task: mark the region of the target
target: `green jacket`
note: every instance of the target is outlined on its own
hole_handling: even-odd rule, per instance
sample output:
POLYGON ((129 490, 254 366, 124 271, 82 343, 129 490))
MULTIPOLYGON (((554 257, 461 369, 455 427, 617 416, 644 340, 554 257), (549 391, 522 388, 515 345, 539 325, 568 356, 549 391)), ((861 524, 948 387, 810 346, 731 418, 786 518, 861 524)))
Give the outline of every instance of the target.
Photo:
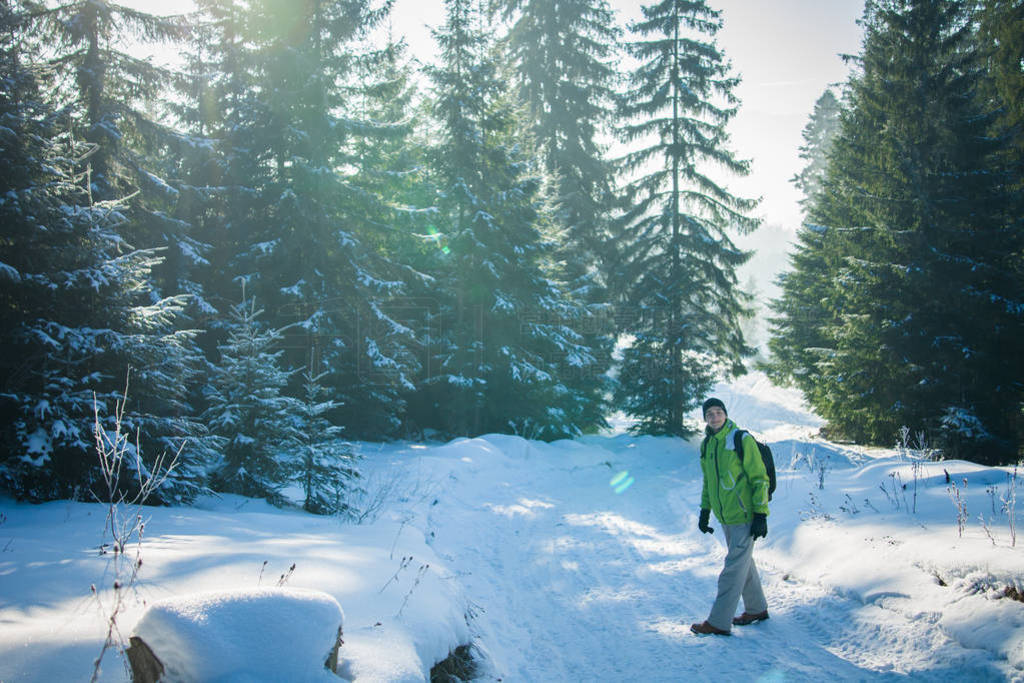
POLYGON ((728 420, 719 432, 709 435, 702 444, 700 461, 703 474, 703 486, 701 498, 701 509, 711 509, 721 524, 733 525, 752 522, 753 513, 769 514, 768 497, 769 479, 754 438, 747 432, 742 439, 743 457, 739 457, 734 449, 734 433, 738 428, 732 420, 728 420))

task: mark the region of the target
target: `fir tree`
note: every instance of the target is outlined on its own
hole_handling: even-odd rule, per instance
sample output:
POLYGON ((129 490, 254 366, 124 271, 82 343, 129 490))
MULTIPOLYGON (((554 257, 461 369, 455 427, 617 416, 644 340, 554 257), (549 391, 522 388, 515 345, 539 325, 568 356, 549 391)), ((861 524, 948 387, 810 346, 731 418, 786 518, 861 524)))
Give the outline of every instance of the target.
POLYGON ((283 352, 279 347, 284 333, 278 329, 263 329, 258 320, 264 311, 256 308, 255 299, 247 298, 243 288, 242 302, 232 307, 231 327, 226 342, 220 346, 220 360, 212 370, 205 418, 210 425, 221 459, 212 475, 211 484, 215 490, 264 499, 278 506, 285 501, 280 492, 292 474, 287 455, 301 442, 300 427, 301 404, 283 393, 291 374, 280 365, 283 352))
POLYGON ((1002 135, 1010 135, 1014 140, 1013 151, 1016 162, 1016 171, 1020 173, 1024 155, 1024 70, 1020 67, 1024 56, 1024 4, 1010 0, 984 0, 978 21, 980 48, 986 65, 987 85, 998 107, 997 132, 1002 135))
POLYGON ((302 375, 304 393, 296 427, 298 441, 294 466, 304 493, 304 509, 315 514, 344 514, 352 511, 346 499, 360 473, 354 468, 355 457, 351 445, 342 440, 343 429, 329 422, 326 416, 336 408, 336 403, 326 398, 327 391, 320 382, 327 374, 308 367, 302 375))
POLYGON ((386 302, 403 293, 409 273, 373 244, 398 221, 396 210, 362 182, 360 148, 404 134, 402 125, 367 122, 349 101, 360 61, 380 57, 355 54, 353 42, 386 15, 361 3, 325 2, 306 4, 298 12, 293 4, 267 0, 246 6, 229 0, 207 0, 199 4, 211 18, 217 42, 204 62, 213 64, 219 76, 209 100, 221 123, 209 132, 220 149, 219 185, 212 189, 210 201, 196 207, 214 206, 211 291, 222 291, 233 277, 244 277, 267 307, 270 325, 290 328, 283 348, 288 365, 298 366, 306 349, 315 345, 333 374, 326 382, 341 405, 359 406, 362 414, 350 417, 350 426, 373 438, 392 434, 400 425, 403 392, 409 389, 417 369, 412 330, 388 316, 386 302))
POLYGON ((56 76, 51 84, 55 101, 70 102, 68 123, 72 131, 92 147, 83 181, 92 201, 118 200, 134 196, 124 210, 129 220, 119 229, 128 242, 138 248, 162 247, 178 241, 185 226, 167 218, 167 212, 176 199, 177 190, 165 181, 154 158, 160 149, 174 141, 176 133, 155 114, 171 82, 172 72, 136 56, 126 47, 133 42, 172 44, 183 40, 188 30, 183 16, 158 16, 104 0, 66 0, 37 8, 32 12, 33 28, 30 39, 45 46, 50 72, 56 76))
POLYGON ((640 38, 626 45, 639 64, 632 74, 620 113, 630 123, 622 128, 625 142, 642 144, 623 159, 626 172, 641 174, 628 185, 627 202, 631 207, 624 218, 622 280, 625 303, 640 312, 625 330, 637 339, 624 353, 616 402, 644 412, 631 413, 640 420, 638 428, 650 433, 687 434, 692 429, 683 424, 683 415, 698 404, 711 380, 708 356, 717 357, 728 373, 742 373, 742 357, 750 354, 739 325, 750 297, 738 289, 735 270, 750 257, 734 245, 728 231, 747 232, 756 228, 758 221, 746 215, 757 202, 738 198, 705 172, 709 165, 717 165, 740 175, 747 172, 747 163, 737 160, 729 149, 725 126, 736 112, 735 80, 713 38, 721 25, 720 14, 701 2, 666 1, 643 8, 643 19, 630 28, 640 38))
POLYGON ((567 358, 581 366, 593 363, 593 356, 577 333, 561 322, 571 318, 571 303, 546 274, 545 245, 539 232, 538 181, 528 164, 516 112, 501 79, 472 2, 448 0, 446 26, 434 33, 441 47, 442 65, 429 71, 436 88, 435 111, 443 133, 440 145, 432 151, 434 172, 438 188, 438 231, 446 247, 437 257, 437 291, 441 298, 435 329, 439 330, 431 376, 425 379, 436 412, 432 422, 447 433, 478 434, 488 431, 512 431, 544 439, 579 432, 565 406, 571 394, 557 376, 558 359, 567 358))
POLYGON ((543 167, 550 180, 550 200, 559 269, 553 274, 580 305, 578 317, 563 322, 583 334, 586 345, 593 350, 596 362, 584 368, 565 367, 562 373, 575 398, 571 401, 580 424, 602 426, 608 389, 607 376, 615 341, 614 327, 608 323, 609 226, 614 208, 614 168, 598 138, 608 131, 614 117, 614 89, 617 79, 615 59, 621 35, 608 4, 600 0, 576 0, 554 3, 543 0, 512 0, 506 4, 506 16, 516 18, 507 40, 516 82, 543 167))
POLYGON ((356 374, 336 377, 339 384, 360 385, 367 398, 348 393, 335 413, 353 437, 388 435, 419 435, 428 414, 419 382, 430 373, 429 341, 434 338, 430 317, 437 312, 436 283, 430 272, 436 265, 435 255, 443 246, 436 226, 435 193, 428 179, 427 158, 432 130, 406 43, 389 41, 373 58, 358 62, 356 80, 346 88, 346 98, 364 120, 389 123, 366 128, 351 137, 351 164, 356 170, 350 182, 378 200, 359 233, 366 248, 377 258, 388 263, 387 271, 403 286, 377 303, 383 315, 363 318, 380 332, 393 331, 392 338, 402 343, 401 362, 371 364, 369 355, 352 367, 356 374), (367 404, 390 408, 372 413, 366 410, 367 404))
POLYGON ((1008 220, 1010 176, 999 159, 1003 140, 985 135, 993 119, 977 89, 983 81, 967 5, 959 2, 872 2, 865 11, 866 38, 860 59, 861 73, 851 80, 848 110, 843 112, 841 133, 835 140, 824 191, 813 205, 810 222, 828 226, 825 240, 805 247, 802 259, 812 270, 788 276, 780 319, 785 336, 779 343, 797 361, 793 367, 816 387, 808 397, 838 434, 887 445, 902 424, 924 430, 953 457, 969 451, 972 459, 999 460, 1017 440, 1011 430, 1021 393, 1021 368, 1010 348, 1019 334, 1021 292, 1011 254, 1020 253, 1021 236, 1008 220), (811 337, 793 332, 809 325, 792 317, 802 302, 821 301, 826 310, 810 302, 817 351, 805 346, 811 337), (811 368, 798 359, 810 352, 819 357, 811 368))
MULTIPOLYGON (((769 319, 772 335, 768 343, 772 358, 762 366, 773 379, 781 384, 797 384, 808 399, 822 389, 819 372, 813 370, 827 344, 824 332, 826 324, 837 322, 837 303, 823 294, 833 291, 832 278, 841 266, 842 256, 837 244, 837 232, 818 225, 804 225, 797 233, 797 246, 790 258, 790 268, 777 278, 782 294, 771 304, 777 316, 769 319), (809 296, 816 291, 823 296, 809 296)), ((804 143, 800 148, 800 156, 807 164, 790 180, 804 194, 800 202, 805 211, 812 210, 823 189, 832 142, 839 131, 840 103, 829 88, 817 101, 802 134, 804 143)))
MULTIPOLYGON (((120 234, 128 211, 122 202, 94 202, 87 189, 88 163, 96 148, 70 134, 66 118, 47 104, 30 49, 37 43, 26 38, 31 14, 12 12, 5 3, 3 18, 3 97, 0 108, 4 170, 2 178, 4 239, 0 243, 0 270, 6 280, 1 311, 4 395, 3 480, 20 497, 39 500, 73 495, 76 490, 86 496, 101 479, 93 443, 94 407, 104 427, 109 427, 116 401, 121 398, 127 373, 132 369, 132 389, 124 427, 137 434, 144 448, 140 466, 145 470, 162 450, 172 455, 187 440, 179 466, 158 492, 160 501, 188 500, 202 489, 205 452, 201 427, 189 418, 180 379, 195 371, 190 333, 175 330, 183 301, 179 297, 161 298, 151 289, 152 268, 160 262, 155 251, 127 249, 120 234)), ((132 460, 124 465, 132 473, 145 477, 132 460)))
POLYGON ((840 103, 831 89, 827 89, 815 103, 813 112, 802 132, 803 143, 800 147, 800 158, 805 161, 805 167, 790 180, 803 194, 800 204, 806 211, 815 197, 820 191, 827 166, 828 156, 833 139, 838 132, 839 124, 840 103))

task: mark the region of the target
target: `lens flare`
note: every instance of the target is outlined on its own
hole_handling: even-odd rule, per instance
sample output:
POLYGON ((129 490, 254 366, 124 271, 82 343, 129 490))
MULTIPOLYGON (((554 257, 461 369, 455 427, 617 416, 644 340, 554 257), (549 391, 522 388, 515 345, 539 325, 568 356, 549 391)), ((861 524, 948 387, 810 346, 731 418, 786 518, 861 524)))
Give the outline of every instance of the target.
POLYGON ((622 471, 614 476, 610 481, 609 484, 616 494, 621 494, 631 486, 635 481, 634 477, 629 475, 628 471, 622 471))
POLYGON ((448 246, 441 244, 442 236, 434 225, 427 226, 430 240, 431 238, 445 255, 451 254, 448 246))

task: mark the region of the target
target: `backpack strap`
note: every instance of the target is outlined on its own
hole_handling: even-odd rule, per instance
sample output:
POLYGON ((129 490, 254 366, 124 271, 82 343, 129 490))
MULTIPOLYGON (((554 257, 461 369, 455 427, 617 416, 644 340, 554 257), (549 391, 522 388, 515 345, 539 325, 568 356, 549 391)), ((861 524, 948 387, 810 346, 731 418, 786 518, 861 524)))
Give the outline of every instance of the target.
POLYGON ((710 435, 706 435, 702 441, 700 448, 700 458, 703 459, 706 455, 706 451, 707 445, 710 439, 710 435))
POLYGON ((736 429, 734 433, 734 449, 741 461, 745 458, 745 455, 742 446, 742 441, 743 437, 747 432, 744 430, 736 429))

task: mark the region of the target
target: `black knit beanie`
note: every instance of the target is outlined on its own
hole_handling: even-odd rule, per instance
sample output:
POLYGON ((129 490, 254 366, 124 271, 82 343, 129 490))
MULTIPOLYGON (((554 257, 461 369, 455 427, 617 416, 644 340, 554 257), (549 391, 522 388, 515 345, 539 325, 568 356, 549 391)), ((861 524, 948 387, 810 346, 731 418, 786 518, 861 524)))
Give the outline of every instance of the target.
POLYGON ((702 414, 705 416, 709 408, 714 407, 719 407, 728 415, 724 402, 717 398, 709 398, 703 403, 702 414))

